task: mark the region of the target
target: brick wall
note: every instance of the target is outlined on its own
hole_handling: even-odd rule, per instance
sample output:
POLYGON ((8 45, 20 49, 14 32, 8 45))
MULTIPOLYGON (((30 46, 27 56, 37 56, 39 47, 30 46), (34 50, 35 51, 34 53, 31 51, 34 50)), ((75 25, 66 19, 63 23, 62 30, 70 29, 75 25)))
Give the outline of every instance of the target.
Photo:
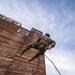
POLYGON ((29 30, 22 28, 22 27, 15 24, 11 22, 9 22, 5 19, 2 19, 2 17, 0 17, 0 75, 34 75, 35 73, 36 72, 36 75, 46 75, 45 70, 45 65, 44 56, 45 55, 41 56, 30 63, 28 63, 28 60, 32 58, 30 57, 33 57, 38 51, 39 50, 31 49, 23 54, 22 56, 18 56, 17 53, 22 51, 25 47, 26 45, 35 41, 39 38, 38 37, 42 35, 42 32, 39 31, 33 28, 29 31, 29 30), (25 30, 28 32, 28 36, 27 34, 26 36, 19 33, 18 31, 19 29, 25 30), (38 64, 39 62, 39 66, 38 64), (37 70, 37 73, 36 71, 37 70))

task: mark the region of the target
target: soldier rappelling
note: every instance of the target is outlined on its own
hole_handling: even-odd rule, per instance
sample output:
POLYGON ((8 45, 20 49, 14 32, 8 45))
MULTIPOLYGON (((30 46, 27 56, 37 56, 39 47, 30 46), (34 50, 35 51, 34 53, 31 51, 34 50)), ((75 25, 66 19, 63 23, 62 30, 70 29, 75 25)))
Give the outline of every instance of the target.
POLYGON ((20 53, 19 54, 21 57, 24 53, 24 52, 28 51, 31 47, 32 48, 39 50, 39 52, 28 61, 30 62, 41 55, 42 55, 47 51, 45 50, 52 49, 54 46, 55 48, 56 42, 55 41, 51 39, 49 34, 47 32, 46 34, 40 37, 37 41, 30 44, 26 46, 26 48, 20 53))

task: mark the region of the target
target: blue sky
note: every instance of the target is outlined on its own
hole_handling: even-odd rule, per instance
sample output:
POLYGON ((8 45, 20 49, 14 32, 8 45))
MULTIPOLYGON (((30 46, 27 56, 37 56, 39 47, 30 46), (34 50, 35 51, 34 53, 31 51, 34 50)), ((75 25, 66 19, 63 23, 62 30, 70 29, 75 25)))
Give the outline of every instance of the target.
MULTIPOLYGON (((55 40, 57 44, 56 43, 56 47, 49 51, 49 50, 45 53, 51 60, 52 58, 52 60, 58 68, 62 75, 75 75, 75 58, 74 60, 75 56, 75 0, 0 0, 0 13, 6 16, 16 20, 20 22, 21 22, 23 27, 29 30, 33 27, 43 32, 44 34, 48 32, 51 36, 51 38, 55 40)), ((48 60, 47 58, 46 60, 46 71, 47 75, 58 75, 58 74, 53 66, 48 60)))

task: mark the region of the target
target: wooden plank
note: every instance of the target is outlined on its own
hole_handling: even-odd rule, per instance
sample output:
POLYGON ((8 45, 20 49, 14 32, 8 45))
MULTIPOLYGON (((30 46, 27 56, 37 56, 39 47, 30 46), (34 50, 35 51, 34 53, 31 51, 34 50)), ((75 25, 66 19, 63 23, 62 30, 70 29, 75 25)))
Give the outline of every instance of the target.
POLYGON ((8 69, 7 68, 11 62, 13 60, 8 58, 2 57, 0 57, 0 68, 4 69, 8 69))
POLYGON ((7 69, 4 69, 0 68, 0 75, 4 75, 6 70, 7 69))
POLYGON ((15 72, 7 71, 5 75, 26 75, 24 74, 23 74, 15 72))

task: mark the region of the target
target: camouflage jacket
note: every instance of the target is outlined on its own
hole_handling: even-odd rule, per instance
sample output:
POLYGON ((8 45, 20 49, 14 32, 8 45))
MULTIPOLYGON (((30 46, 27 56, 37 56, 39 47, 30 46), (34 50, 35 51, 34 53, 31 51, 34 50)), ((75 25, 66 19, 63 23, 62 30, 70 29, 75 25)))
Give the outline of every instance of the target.
POLYGON ((51 48, 55 46, 56 42, 49 37, 47 36, 41 36, 37 41, 37 43, 44 44, 45 47, 47 47, 47 49, 50 49, 51 46, 51 48))

